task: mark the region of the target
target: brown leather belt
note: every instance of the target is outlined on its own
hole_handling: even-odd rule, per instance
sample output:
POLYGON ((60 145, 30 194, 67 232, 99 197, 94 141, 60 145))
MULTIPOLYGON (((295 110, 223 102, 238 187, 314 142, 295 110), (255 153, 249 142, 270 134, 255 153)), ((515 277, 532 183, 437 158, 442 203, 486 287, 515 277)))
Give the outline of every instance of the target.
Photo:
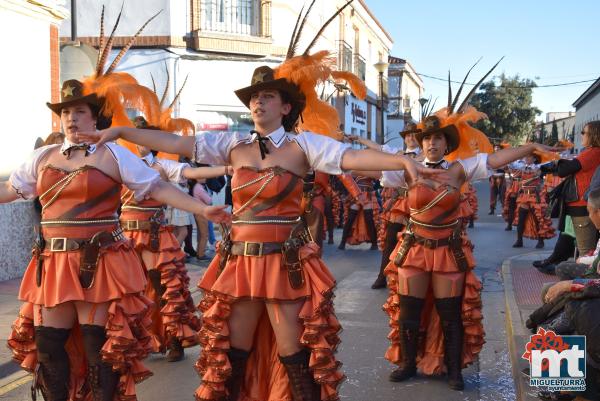
POLYGON ((138 230, 145 231, 150 231, 152 222, 148 220, 121 220, 120 222, 123 229, 123 230, 130 231, 134 231, 138 230))
POLYGON ((434 249, 438 247, 447 246, 449 245, 450 241, 450 237, 443 238, 439 239, 432 239, 424 237, 422 237, 416 234, 413 234, 415 239, 415 244, 419 244, 429 249, 434 249))
MULTIPOLYGON (((91 239, 87 238, 77 238, 55 237, 53 238, 46 238, 45 243, 44 250, 55 252, 65 252, 74 251, 82 249, 85 245, 90 243, 91 239)), ((123 241, 125 238, 120 230, 111 234, 107 232, 102 233, 98 236, 99 246, 101 247, 109 245, 115 242, 123 241)))
POLYGON ((535 189, 521 189, 520 193, 525 194, 535 195, 539 192, 535 189))
POLYGON ((254 242, 232 241, 231 247, 230 254, 234 255, 245 256, 255 256, 259 257, 265 255, 278 253, 282 253, 283 246, 283 242, 254 242))

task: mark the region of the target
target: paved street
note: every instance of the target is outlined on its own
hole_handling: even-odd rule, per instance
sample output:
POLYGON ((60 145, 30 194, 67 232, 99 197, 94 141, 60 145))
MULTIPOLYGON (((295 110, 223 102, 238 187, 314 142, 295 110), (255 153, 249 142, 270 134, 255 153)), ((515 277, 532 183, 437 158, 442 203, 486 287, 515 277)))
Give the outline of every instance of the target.
MULTIPOLYGON (((350 247, 344 252, 338 251, 336 246, 326 246, 324 259, 338 280, 336 310, 344 329, 341 335, 342 342, 338 356, 343 363, 348 380, 341 387, 341 400, 364 401, 382 401, 403 400, 418 401, 441 400, 516 400, 505 331, 505 299, 500 271, 504 259, 517 255, 534 252, 535 241, 526 241, 524 248, 515 250, 511 246, 515 239, 515 232, 505 232, 501 217, 487 215, 488 205, 487 182, 477 184, 480 202, 480 213, 474 229, 469 230, 476 247, 475 254, 478 262, 477 273, 482 278, 484 286, 483 294, 486 337, 487 342, 480 356, 479 362, 465 370, 466 389, 460 393, 449 390, 444 378, 427 378, 422 376, 405 384, 391 383, 386 379, 393 367, 383 356, 388 344, 386 336, 388 332, 387 318, 381 308, 386 296, 386 290, 371 290, 370 285, 375 277, 381 253, 367 250, 367 246, 350 247)), ((144 401, 163 400, 191 400, 193 392, 199 381, 193 367, 199 348, 187 350, 187 358, 179 363, 167 363, 161 355, 148 358, 146 363, 156 375, 139 386, 139 399, 144 401)), ((0 399, 14 401, 29 400, 29 381, 23 379, 12 386, 20 385, 9 392, 0 380, 0 399)), ((546 250, 550 250, 555 241, 547 241, 546 250)), ((200 271, 196 269, 193 276, 198 276, 200 271)))

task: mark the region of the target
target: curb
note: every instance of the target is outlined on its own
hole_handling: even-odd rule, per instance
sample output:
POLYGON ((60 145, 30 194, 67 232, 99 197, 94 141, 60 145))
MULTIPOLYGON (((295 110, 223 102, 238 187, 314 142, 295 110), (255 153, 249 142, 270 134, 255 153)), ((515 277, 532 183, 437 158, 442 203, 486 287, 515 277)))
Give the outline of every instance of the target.
POLYGON ((502 275, 505 295, 506 325, 507 340, 512 369, 513 379, 515 386, 517 401, 524 401, 523 392, 524 394, 523 382, 520 376, 520 372, 518 368, 519 364, 515 340, 515 335, 522 335, 523 328, 520 319, 520 314, 514 294, 512 275, 510 268, 513 258, 508 258, 502 264, 502 275))
POLYGON ((520 311, 515 298, 511 268, 512 261, 518 259, 540 253, 539 251, 534 251, 529 253, 518 255, 505 259, 502 264, 502 276, 505 298, 505 309, 507 341, 509 350, 513 376, 516 391, 517 401, 528 401, 536 399, 528 396, 529 386, 525 381, 519 367, 522 364, 521 353, 517 347, 515 339, 517 336, 522 337, 527 337, 531 335, 522 324, 520 311))

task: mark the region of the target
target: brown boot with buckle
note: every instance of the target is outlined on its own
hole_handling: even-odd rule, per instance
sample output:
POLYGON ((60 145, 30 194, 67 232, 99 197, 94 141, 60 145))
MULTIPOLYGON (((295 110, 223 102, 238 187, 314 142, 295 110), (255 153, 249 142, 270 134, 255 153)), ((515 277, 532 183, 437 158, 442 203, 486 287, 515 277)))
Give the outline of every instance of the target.
POLYGON ((283 357, 279 357, 287 372, 293 401, 320 401, 320 385, 315 382, 312 374, 309 369, 309 364, 310 352, 307 350, 302 350, 292 355, 283 357))
POLYGON ((180 341, 176 337, 172 337, 169 341, 167 347, 166 360, 169 362, 177 362, 183 360, 185 356, 183 347, 180 341))

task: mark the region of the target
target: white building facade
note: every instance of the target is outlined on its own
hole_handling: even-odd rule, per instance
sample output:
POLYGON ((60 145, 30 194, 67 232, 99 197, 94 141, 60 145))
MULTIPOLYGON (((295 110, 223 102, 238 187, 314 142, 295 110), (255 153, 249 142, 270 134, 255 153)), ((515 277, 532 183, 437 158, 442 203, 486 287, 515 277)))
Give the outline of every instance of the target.
POLYGON ((389 103, 387 106, 387 118, 385 132, 385 143, 390 142, 397 147, 403 147, 403 141, 399 134, 403 130, 406 122, 420 122, 422 111, 426 99, 422 98, 425 88, 422 80, 413 67, 407 60, 390 56, 389 61, 388 73, 389 79, 389 103))
MULTIPOLYGON (((38 138, 46 138, 51 132, 59 129, 59 121, 46 106, 46 102, 59 101, 58 26, 67 15, 62 1, 43 0, 34 2, 23 0, 6 0, 0 2, 0 33, 3 53, 7 56, 2 65, 0 83, 5 95, 0 98, 0 108, 4 111, 3 126, 4 143, 0 150, 0 175, 4 181, 14 169, 26 161, 31 154, 38 138), (9 55, 18 59, 8 60, 9 55)), ((16 201, 11 203, 0 205, 0 281, 21 276, 24 271, 31 256, 31 248, 33 237, 33 227, 36 222, 32 201, 16 201)))
POLYGON ((574 137, 575 141, 575 148, 580 151, 582 147, 581 140, 582 139, 580 134, 585 124, 591 121, 600 120, 600 78, 589 87, 582 94, 573 104, 576 110, 575 125, 575 133, 574 137))
MULTIPOLYGON (((283 60, 302 2, 278 0, 207 0, 181 1, 155 0, 128 0, 124 5, 123 17, 116 33, 116 46, 122 46, 144 22, 159 10, 164 10, 146 28, 126 57, 121 62, 118 70, 131 73, 144 85, 152 87, 152 76, 161 95, 166 83, 168 69, 171 80, 166 101, 171 101, 187 76, 188 81, 175 107, 176 115, 193 120, 198 131, 213 130, 243 130, 252 127, 249 112, 232 91, 250 84, 253 70, 262 65, 277 66, 283 60)), ((337 60, 338 69, 351 71, 365 79, 368 89, 367 100, 362 101, 349 94, 334 93, 334 88, 330 84, 323 93, 337 109, 345 132, 365 136, 374 135, 376 128, 376 100, 378 96, 378 76, 373 65, 380 59, 387 59, 393 41, 372 14, 363 1, 355 2, 330 24, 311 52, 328 49, 337 60)), ((102 3, 92 0, 78 0, 77 5, 77 35, 80 42, 94 46, 98 45, 99 21, 102 3)), ((298 50, 302 52, 324 22, 346 1, 317 1, 307 21, 298 50)), ((105 29, 110 31, 121 6, 121 0, 106 0, 105 29)), ((70 21, 61 26, 61 36, 66 43, 71 34, 70 21)))

